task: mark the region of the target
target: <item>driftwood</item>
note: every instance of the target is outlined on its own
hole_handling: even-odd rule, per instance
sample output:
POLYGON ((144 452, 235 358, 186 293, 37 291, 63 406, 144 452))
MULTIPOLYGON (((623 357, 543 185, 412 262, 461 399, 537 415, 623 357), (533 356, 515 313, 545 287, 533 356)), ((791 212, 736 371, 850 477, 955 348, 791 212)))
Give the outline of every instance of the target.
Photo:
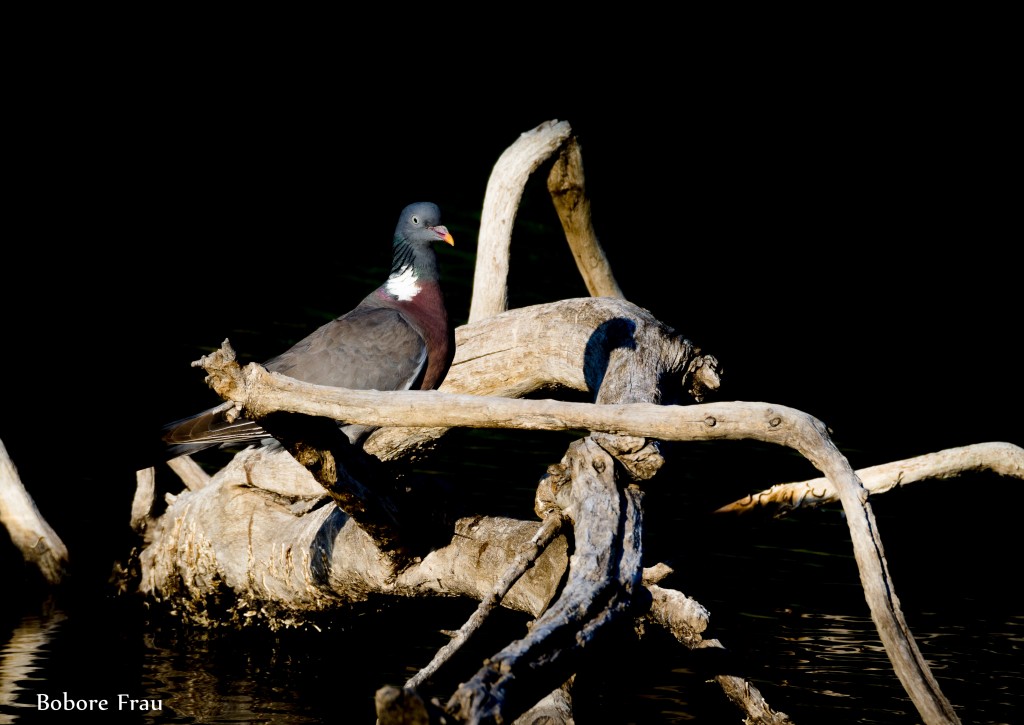
POLYGON ((34 501, 22 483, 15 466, 1 440, 0 443, 0 522, 6 529, 14 545, 21 553, 26 562, 36 567, 44 580, 52 585, 59 584, 65 577, 68 564, 68 552, 65 544, 40 513, 34 501))
MULTIPOLYGON (((159 515, 152 514, 155 492, 151 474, 140 471, 131 524, 146 540, 138 561, 138 591, 152 600, 169 602, 181 616, 215 626, 262 622, 271 627, 299 625, 321 614, 382 597, 458 596, 481 601, 478 610, 426 668, 405 683, 381 687, 376 696, 380 722, 572 721, 572 678, 586 650, 615 627, 641 622, 664 628, 686 648, 723 648, 718 639, 704 638, 710 615, 699 602, 661 584, 669 570, 663 564, 643 569, 643 485, 663 464, 658 441, 759 440, 793 448, 815 466, 824 477, 722 509, 743 510, 770 498, 783 508, 837 499, 845 512, 866 601, 894 669, 924 723, 959 722, 921 655, 900 610, 864 483, 879 480, 870 468, 860 478, 832 442, 823 423, 799 410, 763 402, 702 402, 719 384, 718 361, 648 312, 623 299, 590 222, 580 147, 566 122, 551 122, 523 134, 497 162, 484 202, 470 322, 457 330, 457 359, 439 392, 353 391, 306 385, 251 365, 239 368, 229 344, 200 361, 214 390, 258 419, 282 444, 242 450, 211 478, 185 458, 172 463, 186 485, 159 515), (476 515, 456 516, 426 482, 405 480, 402 467, 443 450, 445 432, 457 426, 582 432, 536 486, 536 522, 476 515), (506 280, 511 229, 526 178, 555 153, 547 185, 591 297, 507 311, 506 280), (498 604, 533 616, 529 632, 491 656, 452 693, 431 693, 431 679, 498 604), (352 449, 332 420, 381 426, 360 449, 352 449), (590 403, 554 399, 562 390, 587 395, 590 403)), ((713 678, 750 723, 788 723, 749 682, 723 671, 713 678)), ((965 453, 943 452, 959 461, 943 469, 952 474, 973 465, 1020 477, 1020 448, 992 443, 982 465, 965 453)), ((905 483, 918 473, 917 463, 896 462, 905 483)))
MULTIPOLYGON (((197 604, 226 586, 248 611, 270 601, 275 611, 310 612, 372 595, 459 594, 489 601, 507 589, 502 603, 537 615, 528 635, 495 654, 448 698, 443 711, 461 722, 507 721, 566 688, 584 647, 610 625, 640 611, 682 635, 684 643, 699 647, 704 623, 685 618, 694 608, 665 606, 671 598, 642 584, 642 481, 656 473, 661 461, 656 440, 758 439, 792 447, 808 458, 834 486, 846 512, 866 599, 897 674, 926 723, 958 722, 907 628, 893 590, 865 489, 818 421, 797 410, 760 403, 677 405, 718 386, 717 361, 640 309, 620 299, 601 297, 506 311, 505 277, 511 224, 525 178, 554 150, 566 148, 551 174, 550 188, 577 191, 553 195, 573 244, 600 249, 587 224, 571 215, 587 213, 578 145, 564 146, 571 136, 566 123, 552 123, 523 135, 498 162, 485 201, 471 321, 458 331, 456 360, 440 392, 383 394, 316 388, 268 374, 256 365, 239 371, 229 346, 202 361, 213 389, 265 423, 294 458, 249 450, 202 489, 182 493, 153 527, 142 558, 143 592, 197 604), (533 548, 540 524, 481 518, 457 520, 446 543, 434 544, 411 524, 410 507, 421 520, 423 497, 410 504, 373 463, 425 455, 447 428, 460 425, 592 431, 574 444, 538 487, 538 512, 572 525, 573 546, 561 537, 540 553, 533 567, 509 589, 505 573, 522 568, 521 553, 533 548), (367 442, 370 461, 349 448, 325 418, 386 426, 367 442), (528 394, 564 388, 587 391, 595 404, 516 399, 528 394), (281 419, 278 410, 320 418, 281 419), (334 505, 318 505, 325 492, 334 505)), ((427 703, 413 688, 378 692, 379 715, 384 721, 431 715, 427 703)), ((784 722, 749 685, 723 674, 719 682, 753 722, 784 722)), ((600 272, 604 255, 576 254, 582 270, 599 288, 614 277, 600 272)), ((425 518, 443 522, 443 510, 425 518)))
MULTIPOLYGON (((895 488, 922 481, 956 477, 971 472, 989 472, 1004 476, 1024 479, 1024 449, 1006 442, 989 442, 945 450, 900 461, 859 469, 857 474, 866 489, 872 494, 885 493, 895 488)), ((808 508, 838 501, 838 492, 826 477, 806 481, 777 484, 768 489, 718 508, 718 513, 746 513, 761 509, 780 516, 798 508, 808 508)))

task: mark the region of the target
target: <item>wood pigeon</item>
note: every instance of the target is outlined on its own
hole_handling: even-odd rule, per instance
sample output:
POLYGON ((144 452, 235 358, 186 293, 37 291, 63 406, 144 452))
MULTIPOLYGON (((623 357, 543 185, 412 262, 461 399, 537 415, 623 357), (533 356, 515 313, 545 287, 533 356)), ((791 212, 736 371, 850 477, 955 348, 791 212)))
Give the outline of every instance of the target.
MULTIPOLYGON (((455 352, 454 331, 450 325, 439 280, 439 266, 433 244, 440 241, 454 246, 454 238, 440 222, 440 208, 432 202, 418 202, 403 208, 394 233, 392 269, 386 281, 362 300, 354 309, 323 325, 289 349, 264 363, 265 368, 308 383, 353 389, 395 390, 436 389, 447 374, 455 352)), ((241 416, 231 422, 224 415, 234 404, 227 402, 196 415, 167 424, 163 428, 167 459, 217 446, 232 445, 271 439, 270 434, 253 421, 241 416)), ((374 430, 371 426, 344 425, 342 429, 354 444, 374 430)))

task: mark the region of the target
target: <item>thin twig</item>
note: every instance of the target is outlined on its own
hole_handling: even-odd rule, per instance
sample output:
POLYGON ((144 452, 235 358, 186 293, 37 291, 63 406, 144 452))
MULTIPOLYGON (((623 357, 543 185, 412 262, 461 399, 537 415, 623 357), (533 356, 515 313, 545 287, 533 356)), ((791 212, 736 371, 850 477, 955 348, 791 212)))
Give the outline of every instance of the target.
POLYGON ((414 689, 418 687, 436 672, 482 625, 488 616, 498 605, 514 584, 529 568, 536 560, 539 555, 561 530, 563 518, 560 514, 552 512, 544 518, 542 524, 528 544, 514 559, 488 595, 483 597, 477 608, 464 625, 453 635, 451 640, 438 651, 430 663, 418 672, 405 683, 406 689, 414 689))

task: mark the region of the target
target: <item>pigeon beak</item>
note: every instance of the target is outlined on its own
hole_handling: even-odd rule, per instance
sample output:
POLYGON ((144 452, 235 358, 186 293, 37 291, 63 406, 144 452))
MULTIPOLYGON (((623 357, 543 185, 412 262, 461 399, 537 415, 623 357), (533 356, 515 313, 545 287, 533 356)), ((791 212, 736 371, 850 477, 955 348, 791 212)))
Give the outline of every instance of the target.
POLYGON ((433 231, 438 234, 441 240, 442 241, 454 247, 454 239, 452 236, 444 226, 435 226, 437 227, 432 227, 433 231))

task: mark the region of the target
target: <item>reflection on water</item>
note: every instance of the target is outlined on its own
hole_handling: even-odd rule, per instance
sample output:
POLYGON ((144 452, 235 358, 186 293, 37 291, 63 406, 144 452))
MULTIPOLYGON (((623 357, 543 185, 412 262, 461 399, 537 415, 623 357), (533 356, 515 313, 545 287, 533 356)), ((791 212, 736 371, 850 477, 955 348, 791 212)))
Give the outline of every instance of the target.
MULTIPOLYGON (((905 693, 896 685, 890 664, 869 617, 845 614, 809 613, 779 617, 773 642, 778 648, 762 676, 785 681, 785 699, 801 703, 800 712, 814 715, 808 722, 892 723, 905 721, 912 708, 905 693)), ((1024 704, 1024 674, 1020 671, 1024 656, 1021 637, 1024 617, 1015 615, 991 620, 977 619, 965 621, 936 613, 914 615, 913 631, 922 653, 964 722, 1010 722, 1005 718, 1024 704)))
POLYGON ((19 702, 18 695, 30 682, 45 682, 46 649, 60 624, 65 618, 62 612, 58 611, 47 615, 30 614, 23 616, 10 634, 0 654, 0 725, 7 725, 16 721, 18 708, 31 707, 27 703, 19 702))
MULTIPOLYGON (((26 615, 9 630, 0 657, 0 723, 59 722, 66 712, 38 712, 37 697, 109 700, 105 717, 117 722, 162 723, 277 723, 301 725, 330 721, 373 722, 372 692, 383 683, 398 683, 428 661, 443 639, 440 629, 456 627, 471 609, 451 602, 424 612, 405 607, 346 622, 335 630, 239 633, 183 630, 130 623, 93 611, 26 615), (118 708, 118 694, 136 700, 136 709, 118 708), (138 701, 159 702, 159 710, 139 711, 138 701)), ((846 614, 780 611, 774 616, 746 616, 736 631, 718 632, 726 639, 744 643, 739 665, 777 708, 785 711, 798 723, 912 723, 913 709, 895 678, 868 617, 846 614)), ((582 710, 579 722, 732 722, 737 714, 708 680, 700 662, 657 633, 649 633, 642 643, 617 642, 626 668, 583 673, 577 692, 591 704, 582 710)), ((1021 670, 1024 617, 977 622, 969 627, 932 613, 917 623, 918 643, 965 723, 1007 723, 1024 698, 1021 670)), ((509 613, 473 656, 481 657, 504 636, 523 630, 526 622, 509 613)))

